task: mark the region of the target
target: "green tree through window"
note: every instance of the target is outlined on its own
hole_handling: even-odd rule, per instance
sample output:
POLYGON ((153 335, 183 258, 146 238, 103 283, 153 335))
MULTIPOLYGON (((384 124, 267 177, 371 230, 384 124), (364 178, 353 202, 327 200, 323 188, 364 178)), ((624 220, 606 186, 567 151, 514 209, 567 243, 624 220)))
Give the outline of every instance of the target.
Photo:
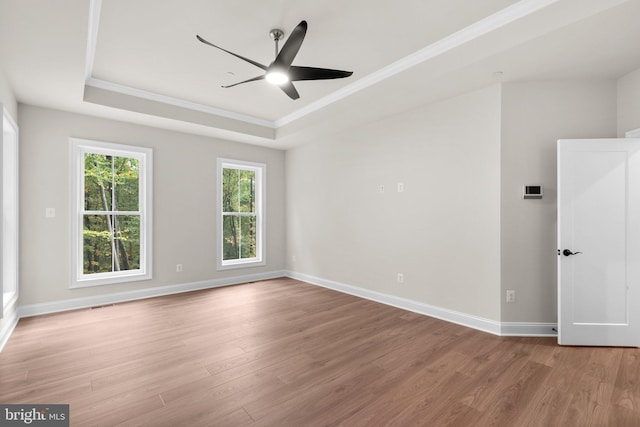
POLYGON ((140 220, 139 197, 139 163, 137 159, 92 153, 84 153, 84 201, 83 224, 83 274, 90 274, 117 271, 136 270, 140 268, 140 220))
POLYGON ((255 200, 255 188, 256 172, 247 170, 224 168, 223 173, 223 260, 234 260, 252 258, 256 258, 256 223, 255 200))
POLYGON ((71 260, 70 288, 76 288, 148 280, 152 279, 153 239, 153 152, 152 148, 74 138, 70 138, 71 198, 70 256, 71 260))
POLYGON ((264 217, 263 213, 265 173, 267 165, 256 163, 223 159, 218 159, 218 193, 219 207, 218 228, 220 238, 219 242, 218 269, 246 267, 265 264, 264 255, 264 217))

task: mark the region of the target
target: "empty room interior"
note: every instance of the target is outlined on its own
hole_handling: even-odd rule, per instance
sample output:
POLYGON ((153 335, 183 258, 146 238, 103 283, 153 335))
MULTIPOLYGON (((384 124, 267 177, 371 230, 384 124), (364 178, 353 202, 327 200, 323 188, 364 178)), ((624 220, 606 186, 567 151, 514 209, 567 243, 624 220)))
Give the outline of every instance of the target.
POLYGON ((2 113, 2 296, 0 307, 0 423, 47 415, 69 425, 371 426, 375 425, 640 426, 640 257, 639 203, 635 203, 635 152, 640 136, 640 0, 543 0, 251 1, 0 0, 0 102, 2 113), (618 180, 626 186, 620 191, 602 187, 618 180), (620 157, 625 165, 605 169, 620 157))

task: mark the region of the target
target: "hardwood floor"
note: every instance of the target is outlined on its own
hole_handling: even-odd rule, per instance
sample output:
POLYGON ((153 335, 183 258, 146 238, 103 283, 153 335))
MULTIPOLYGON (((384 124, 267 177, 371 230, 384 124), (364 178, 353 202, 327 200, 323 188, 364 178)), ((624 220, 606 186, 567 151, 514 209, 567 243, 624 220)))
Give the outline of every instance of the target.
POLYGON ((413 425, 436 426, 640 426, 640 349, 559 347, 554 338, 513 338, 496 336, 289 279, 274 280, 144 300, 93 309, 22 319, 0 356, 0 403, 70 403, 71 425, 236 426, 305 426, 328 425, 361 426, 413 425))

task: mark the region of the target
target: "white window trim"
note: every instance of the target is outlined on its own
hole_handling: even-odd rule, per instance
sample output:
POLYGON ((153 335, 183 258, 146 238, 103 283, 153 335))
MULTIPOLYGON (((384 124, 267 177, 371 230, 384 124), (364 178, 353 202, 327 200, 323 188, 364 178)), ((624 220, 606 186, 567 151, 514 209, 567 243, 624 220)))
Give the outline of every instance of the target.
MULTIPOLYGON (((8 208, 14 210, 15 218, 15 241, 11 248, 14 252, 14 265, 9 267, 14 270, 15 278, 15 288, 8 292, 4 293, 4 285, 0 291, 0 319, 8 309, 8 308, 16 303, 19 295, 19 189, 19 129, 17 124, 4 106, 0 103, 0 109, 2 112, 2 125, 0 125, 0 157, 0 161, 4 162, 4 136, 5 124, 9 128, 10 132, 14 134, 15 142, 15 155, 13 169, 14 174, 12 193, 16 196, 12 203, 8 208)), ((5 258, 4 255, 5 244, 4 237, 4 230, 0 227, 0 236, 2 236, 2 241, 0 245, 0 277, 4 278, 4 269, 9 266, 4 265, 5 258)), ((4 216, 4 209, 7 208, 4 204, 4 163, 0 174, 0 207, 4 216)))
POLYGON ((152 279, 152 246, 153 168, 153 153, 151 148, 133 146, 74 138, 70 138, 70 213, 71 247, 70 262, 70 288, 80 288, 152 279), (83 225, 82 210, 84 202, 84 156, 86 152, 117 156, 135 158, 140 161, 139 187, 140 219, 141 228, 140 233, 141 248, 140 255, 140 269, 124 271, 103 273, 96 273, 87 275, 83 273, 82 249, 83 245, 83 225))
POLYGON ((217 270, 224 270, 262 266, 266 265, 266 253, 265 249, 266 233, 266 164, 242 161, 222 158, 217 158, 217 173, 216 194, 217 206, 216 214, 217 236, 216 240, 217 254, 217 270), (223 168, 230 168, 254 171, 256 174, 256 214, 257 218, 256 225, 257 229, 256 238, 256 257, 247 259, 233 260, 223 261, 223 238, 222 185, 222 172, 223 168))

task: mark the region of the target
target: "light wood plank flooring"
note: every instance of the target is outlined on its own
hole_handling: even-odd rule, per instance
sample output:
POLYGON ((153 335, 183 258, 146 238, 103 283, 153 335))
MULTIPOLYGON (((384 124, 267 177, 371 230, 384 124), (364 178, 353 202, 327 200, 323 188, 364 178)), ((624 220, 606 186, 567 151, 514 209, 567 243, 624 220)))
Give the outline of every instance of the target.
POLYGON ((640 353, 639 349, 559 347, 554 338, 512 338, 495 336, 289 279, 280 279, 138 301, 100 308, 22 319, 0 357, 0 403, 69 403, 72 425, 230 426, 300 426, 333 425, 356 426, 418 425, 431 426, 640 426, 640 353))

